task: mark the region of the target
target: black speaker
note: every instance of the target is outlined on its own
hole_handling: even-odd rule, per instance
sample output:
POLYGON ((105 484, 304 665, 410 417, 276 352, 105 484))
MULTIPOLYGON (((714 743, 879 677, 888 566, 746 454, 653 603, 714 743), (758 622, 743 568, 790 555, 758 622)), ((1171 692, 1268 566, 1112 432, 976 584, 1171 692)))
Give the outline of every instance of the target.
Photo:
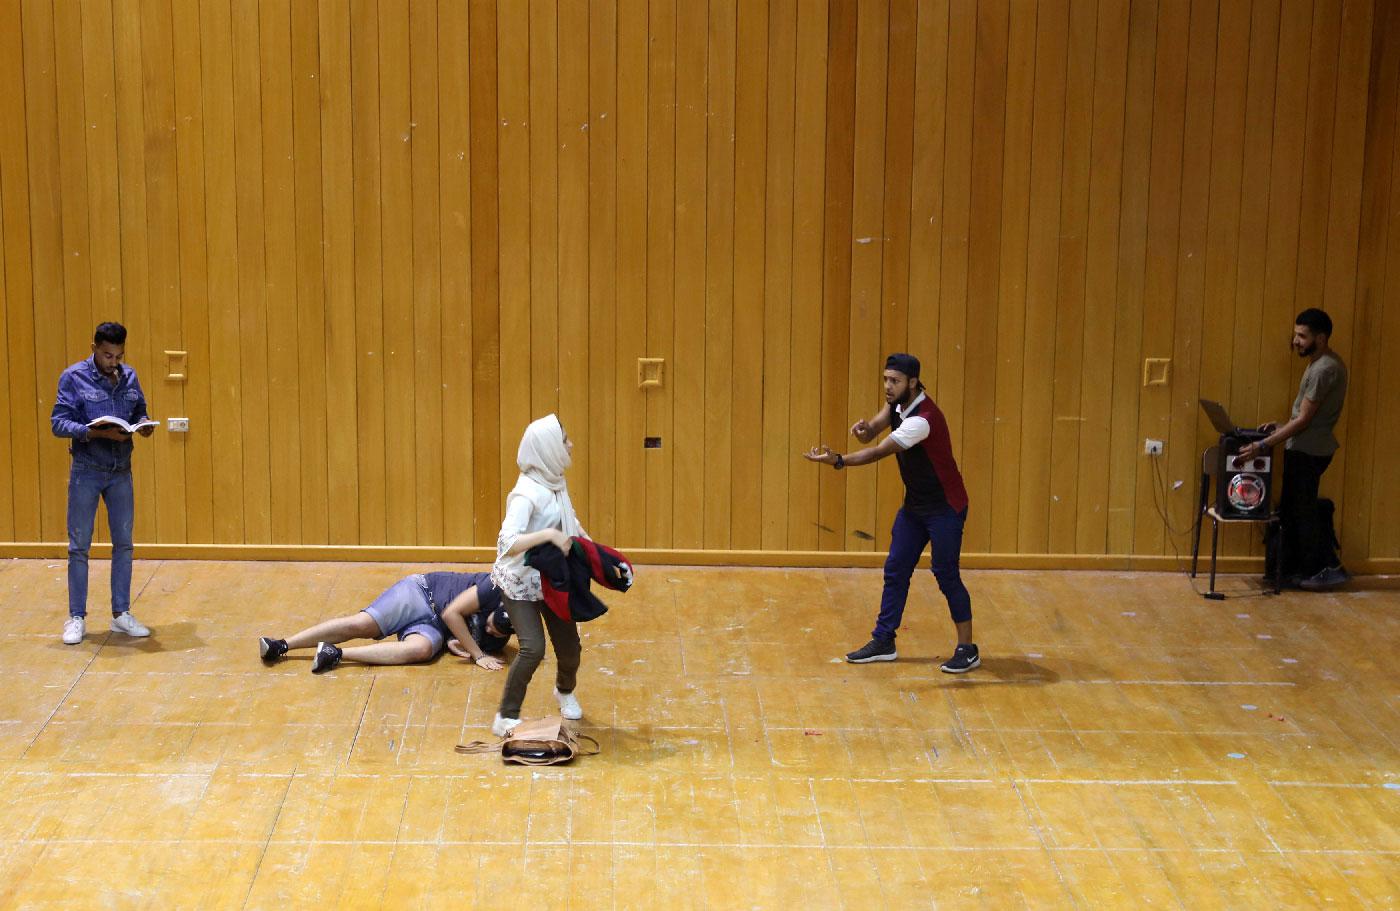
POLYGON ((1227 434, 1220 438, 1216 477, 1216 512, 1223 519, 1263 519, 1269 517, 1272 502, 1273 470, 1272 447, 1248 459, 1239 456, 1239 450, 1252 441, 1239 436, 1227 434))

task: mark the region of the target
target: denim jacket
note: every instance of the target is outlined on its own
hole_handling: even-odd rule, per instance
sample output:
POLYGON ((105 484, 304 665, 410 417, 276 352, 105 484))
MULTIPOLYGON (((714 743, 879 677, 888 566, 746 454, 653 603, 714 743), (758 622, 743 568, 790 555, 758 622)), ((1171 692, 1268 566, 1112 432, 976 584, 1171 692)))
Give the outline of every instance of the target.
POLYGON ((129 438, 122 441, 89 438, 87 423, 99 417, 110 415, 132 423, 147 417, 147 404, 133 368, 118 364, 118 379, 114 388, 101 374, 91 357, 70 366, 61 375, 51 417, 54 436, 74 439, 70 450, 75 466, 111 471, 129 471, 133 443, 129 438))

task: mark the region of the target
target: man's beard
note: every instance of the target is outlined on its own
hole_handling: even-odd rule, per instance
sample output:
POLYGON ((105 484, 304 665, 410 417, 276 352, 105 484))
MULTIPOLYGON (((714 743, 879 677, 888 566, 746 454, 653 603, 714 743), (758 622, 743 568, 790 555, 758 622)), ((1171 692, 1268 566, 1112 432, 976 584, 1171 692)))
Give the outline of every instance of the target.
POLYGON ((1300 357, 1307 357, 1312 355, 1316 349, 1316 342, 1307 344, 1306 346, 1295 346, 1295 350, 1297 351, 1300 357))

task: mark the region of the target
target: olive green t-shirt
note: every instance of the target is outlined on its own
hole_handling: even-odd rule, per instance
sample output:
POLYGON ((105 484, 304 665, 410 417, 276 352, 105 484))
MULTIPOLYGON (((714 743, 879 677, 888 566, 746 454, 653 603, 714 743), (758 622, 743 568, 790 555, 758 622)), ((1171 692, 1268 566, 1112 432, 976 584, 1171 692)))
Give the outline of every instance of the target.
POLYGON ((1335 353, 1328 351, 1309 364, 1300 381, 1299 391, 1292 408, 1291 417, 1297 418, 1305 398, 1318 403, 1317 411, 1309 426, 1287 441, 1286 448, 1315 456, 1331 456, 1340 446, 1332 432, 1340 417, 1348 384, 1348 372, 1344 363, 1335 353))

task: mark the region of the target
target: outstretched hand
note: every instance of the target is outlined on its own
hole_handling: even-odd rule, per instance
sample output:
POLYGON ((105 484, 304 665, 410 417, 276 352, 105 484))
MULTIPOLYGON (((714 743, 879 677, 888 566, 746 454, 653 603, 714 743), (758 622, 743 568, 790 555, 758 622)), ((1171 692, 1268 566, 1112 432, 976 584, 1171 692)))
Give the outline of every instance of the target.
POLYGON ((802 456, 808 460, 828 464, 835 464, 836 458, 836 454, 826 445, 814 446, 802 456))
POLYGON ((500 659, 484 654, 480 658, 476 658, 455 638, 451 638, 446 643, 447 649, 455 656, 474 662, 477 666, 490 671, 500 670, 504 666, 500 659))

